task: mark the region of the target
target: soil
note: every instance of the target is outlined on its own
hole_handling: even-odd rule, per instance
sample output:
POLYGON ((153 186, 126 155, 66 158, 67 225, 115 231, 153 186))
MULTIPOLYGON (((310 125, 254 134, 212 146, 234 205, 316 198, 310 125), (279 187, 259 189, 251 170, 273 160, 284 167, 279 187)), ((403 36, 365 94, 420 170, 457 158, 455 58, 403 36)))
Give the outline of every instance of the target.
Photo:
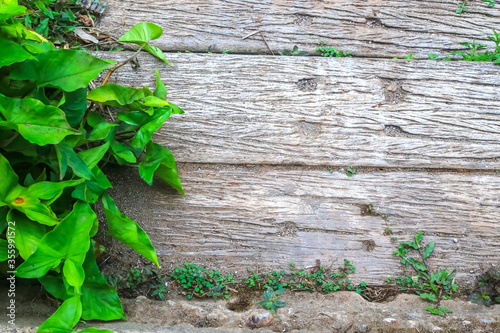
MULTIPOLYGON (((417 295, 399 294, 390 301, 382 302, 369 302, 354 292, 338 292, 326 295, 306 292, 286 292, 279 298, 288 303, 284 308, 280 308, 274 317, 257 303, 262 299, 260 294, 245 292, 241 295, 231 297, 229 301, 201 299, 186 300, 185 296, 175 291, 170 291, 165 301, 155 301, 142 296, 130 299, 122 299, 124 308, 128 321, 106 322, 87 322, 87 327, 107 328, 117 332, 245 332, 251 331, 274 332, 461 332, 500 332, 500 306, 493 306, 489 308, 458 299, 444 301, 442 304, 454 312, 444 317, 430 315, 424 308, 427 304, 417 295)), ((55 300, 48 298, 39 286, 26 284, 21 281, 17 287, 16 302, 17 311, 16 326, 12 327, 3 320, 0 324, 0 332, 15 332, 32 333, 56 308, 57 304, 55 300)), ((6 310, 8 299, 1 298, 0 307, 6 310)), ((1 290, 3 295, 7 290, 1 290)), ((2 313, 2 318, 7 317, 2 313)))

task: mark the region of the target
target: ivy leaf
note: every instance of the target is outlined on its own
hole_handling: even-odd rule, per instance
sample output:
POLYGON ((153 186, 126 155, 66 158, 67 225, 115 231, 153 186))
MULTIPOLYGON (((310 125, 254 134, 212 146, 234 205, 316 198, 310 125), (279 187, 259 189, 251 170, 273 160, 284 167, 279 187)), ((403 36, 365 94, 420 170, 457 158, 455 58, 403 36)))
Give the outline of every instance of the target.
POLYGON ((77 201, 74 205, 72 212, 63 219, 52 231, 48 232, 40 242, 35 252, 24 262, 17 269, 17 276, 24 278, 39 278, 46 274, 48 270, 59 265, 64 258, 63 274, 68 284, 78 290, 84 282, 84 272, 82 266, 86 254, 90 247, 90 238, 89 234, 94 222, 97 217, 88 203, 77 201))
POLYGON ((0 201, 4 201, 11 189, 18 185, 18 181, 19 179, 17 175, 12 168, 8 160, 0 153, 0 173, 2 176, 2 180, 0 183, 0 201))
POLYGON ((103 144, 103 145, 82 151, 77 154, 87 166, 89 169, 93 169, 102 159, 108 150, 111 144, 110 142, 107 142, 103 144))
POLYGON ((157 69, 155 69, 156 79, 156 88, 154 92, 153 93, 155 97, 160 98, 164 100, 166 100, 167 94, 167 90, 165 84, 161 81, 159 73, 157 69))
POLYGON ((156 252, 152 245, 150 240, 146 233, 139 227, 137 223, 119 211, 112 198, 106 193, 102 197, 103 206, 109 229, 109 234, 113 237, 136 251, 154 263, 159 267, 159 263, 157 257, 156 252))
POLYGON ((73 296, 63 302, 61 306, 57 309, 55 313, 51 316, 43 323, 38 327, 37 333, 70 333, 74 332, 73 328, 79 321, 81 317, 82 311, 82 304, 79 296, 73 296))
POLYGON ((155 24, 151 23, 140 23, 135 25, 120 38, 117 42, 125 42, 134 43, 142 46, 141 43, 147 43, 148 41, 157 39, 163 34, 163 29, 159 26, 155 24))
POLYGON ((1 5, 0 8, 0 21, 4 20, 11 17, 23 14, 26 10, 26 7, 18 5, 18 1, 16 0, 3 0, 1 5))
POLYGON ((0 238, 0 262, 2 262, 8 259, 8 241, 4 239, 0 238))
POLYGON ((54 182, 44 181, 35 183, 27 188, 30 194, 42 200, 49 200, 59 197, 61 193, 61 191, 68 187, 76 186, 84 181, 83 179, 73 180, 59 182, 54 182))
POLYGON ((72 194, 72 197, 85 201, 89 203, 94 204, 98 199, 107 189, 112 187, 112 185, 99 167, 95 166, 92 171, 95 177, 95 181, 90 181, 88 180, 81 184, 76 187, 72 194))
POLYGON ((79 134, 79 132, 71 128, 66 119, 64 112, 60 109, 56 107, 44 104, 36 99, 28 98, 18 99, 10 98, 0 94, 0 113, 5 117, 6 121, 0 121, 0 126, 16 130, 28 141, 43 146, 49 144, 56 144, 60 142, 68 135, 79 134))
POLYGON ((154 40, 158 38, 162 35, 163 31, 161 27, 155 24, 151 23, 140 23, 135 25, 120 38, 117 42, 126 42, 133 43, 145 48, 149 52, 153 55, 159 58, 165 62, 170 65, 170 63, 166 60, 162 51, 158 48, 154 46, 149 45, 148 43, 150 40, 154 40))
POLYGON ((111 147, 112 151, 120 158, 129 163, 135 163, 137 160, 132 148, 127 145, 123 143, 118 142, 114 139, 111 145, 111 147))
POLYGON ((8 215, 8 220, 15 222, 15 245, 18 250, 21 257, 25 260, 35 252, 38 245, 40 241, 46 233, 46 227, 43 225, 36 222, 31 221, 25 216, 13 210, 11 210, 8 215))
POLYGON ((65 102, 59 108, 64 111, 67 120, 70 126, 76 128, 81 122, 83 118, 87 108, 87 87, 81 88, 71 92, 64 92, 65 102))
POLYGON ((35 59, 35 57, 28 52, 22 47, 18 44, 14 42, 7 39, 0 39, 0 67, 8 66, 14 63, 22 62, 28 59, 35 59))
POLYGON ((115 107, 125 106, 134 103, 132 102, 145 98, 143 89, 139 89, 135 88, 127 87, 115 84, 107 84, 93 90, 88 94, 87 98, 92 101, 101 103, 115 107))
POLYGON ((423 254, 423 258, 428 258, 431 254, 433 251, 435 246, 435 242, 433 241, 426 246, 426 247, 423 254))
POLYGON ((36 60, 27 60, 14 69, 11 74, 11 78, 17 80, 27 80, 36 81, 39 87, 50 87, 59 88, 67 92, 71 92, 81 88, 86 88, 91 80, 95 79, 99 73, 106 69, 113 67, 114 62, 106 60, 99 59, 87 53, 74 50, 57 49, 42 53, 36 56, 36 60))
POLYGON ((102 274, 97 266, 96 261, 94 246, 92 246, 88 252, 83 265, 85 272, 85 280, 82 289, 82 303, 83 307, 82 318, 84 320, 105 320, 105 321, 121 319, 127 319, 124 315, 121 303, 116 289, 108 285, 106 278, 102 274))
POLYGON ((69 144, 62 140, 58 145, 55 146, 58 160, 60 168, 60 179, 63 179, 66 173, 67 166, 70 166, 75 174, 80 177, 84 178, 88 180, 95 180, 94 176, 88 166, 76 152, 73 149, 69 144))
POLYGON ((101 122, 95 126, 90 135, 89 138, 90 141, 94 141, 101 140, 107 137, 112 128, 118 126, 118 124, 113 124, 106 122, 101 122))
POLYGON ((49 207, 41 203, 39 199, 25 187, 18 185, 8 193, 5 199, 5 203, 10 207, 23 213, 30 219, 39 223, 51 226, 58 224, 59 222, 56 216, 49 207))
POLYGON ((146 146, 146 152, 144 157, 144 161, 139 164, 139 173, 146 183, 152 186, 153 180, 153 175, 157 175, 173 187, 179 192, 184 195, 184 191, 178 175, 174 158, 170 151, 169 151, 162 146, 151 141, 146 146))
MULTIPOLYGON (((83 308, 81 316, 83 320, 103 320, 108 321, 112 320, 125 319, 122 306, 116 289, 108 284, 106 279, 100 271, 96 263, 94 244, 92 244, 86 256, 83 266, 85 273, 85 279, 81 289, 81 300, 83 308)), ((63 280, 61 276, 53 276, 47 275, 38 279, 46 290, 56 298, 65 300, 71 297, 66 291, 63 280)))
POLYGON ((131 146, 135 148, 140 148, 145 146, 151 139, 155 131, 159 129, 163 124, 171 115, 171 108, 169 107, 167 108, 157 108, 154 113, 146 123, 137 131, 136 135, 132 141, 131 146))

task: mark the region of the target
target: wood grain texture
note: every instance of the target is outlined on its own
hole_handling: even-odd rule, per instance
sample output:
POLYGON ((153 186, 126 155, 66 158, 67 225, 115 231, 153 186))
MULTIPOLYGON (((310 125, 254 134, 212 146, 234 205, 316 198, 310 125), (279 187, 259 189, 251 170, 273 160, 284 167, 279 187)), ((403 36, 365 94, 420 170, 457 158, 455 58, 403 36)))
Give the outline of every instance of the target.
POLYGON ((403 57, 412 53, 415 58, 427 58, 428 53, 446 54, 462 48, 459 43, 475 39, 485 43, 487 35, 492 35, 491 28, 499 29, 500 7, 488 8, 486 3, 479 1, 470 1, 467 5, 469 9, 464 15, 455 14, 457 3, 449 0, 409 1, 391 0, 326 0, 322 1, 302 0, 196 0, 192 1, 178 0, 167 1, 151 0, 109 0, 109 7, 101 22, 101 30, 118 38, 136 23, 143 22, 152 22, 164 27, 165 34, 154 44, 166 51, 221 52, 229 49, 237 53, 270 53, 259 33, 244 40, 244 36, 258 30, 262 31, 269 45, 276 52, 298 45, 301 50, 317 54, 315 42, 324 41, 338 49, 351 51, 353 55, 367 57, 403 57))
MULTIPOLYGON (((246 164, 296 164, 311 165, 432 168, 489 169, 499 168, 500 146, 500 82, 498 78, 500 67, 483 63, 382 60, 370 59, 356 59, 218 55, 172 54, 168 59, 175 65, 169 68, 148 54, 139 56, 140 69, 134 70, 127 66, 118 70, 111 79, 125 85, 155 87, 154 68, 158 68, 169 92, 169 100, 185 109, 186 114, 173 116, 158 133, 156 140, 170 149, 179 162, 246 164)), ((130 53, 100 52, 97 56, 118 60, 127 58, 130 53)))
POLYGON ((140 186, 136 177, 114 177, 118 205, 127 213, 141 221, 144 229, 150 236, 163 264, 188 261, 241 271, 251 267, 282 268, 293 262, 300 266, 314 265, 316 259, 320 259, 323 265, 337 267, 345 258, 351 260, 357 268, 359 279, 372 283, 382 283, 387 276, 401 274, 401 268, 393 252, 398 244, 391 242, 391 237, 397 237, 401 240, 411 240, 418 230, 424 230, 424 242, 436 241, 435 253, 430 261, 432 266, 456 268, 460 277, 466 277, 499 263, 500 253, 499 197, 500 177, 492 173, 470 173, 383 172, 361 173, 349 178, 343 173, 302 168, 226 166, 183 164, 178 168, 187 194, 187 199, 158 184, 151 188, 140 186), (380 213, 376 217, 363 212, 370 203, 380 213), (393 229, 394 235, 383 236, 385 228, 393 229), (380 214, 388 215, 388 222, 381 218, 380 214))

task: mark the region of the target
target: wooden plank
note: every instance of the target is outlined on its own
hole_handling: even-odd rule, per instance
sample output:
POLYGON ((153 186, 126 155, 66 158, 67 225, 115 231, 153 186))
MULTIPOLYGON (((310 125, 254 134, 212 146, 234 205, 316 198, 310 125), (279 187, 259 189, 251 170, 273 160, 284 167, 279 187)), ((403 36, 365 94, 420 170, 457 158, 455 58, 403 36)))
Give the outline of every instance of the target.
POLYGON ((261 35, 257 34, 245 39, 241 39, 254 31, 261 31, 275 54, 284 49, 292 49, 295 44, 302 50, 317 55, 315 42, 324 41, 338 49, 351 51, 354 56, 390 58, 408 56, 411 52, 415 58, 426 58, 429 53, 447 54, 458 49, 464 49, 458 43, 475 39, 492 45, 485 37, 492 34, 491 28, 498 28, 499 7, 488 8, 486 2, 472 1, 467 4, 468 10, 464 15, 455 14, 457 3, 449 0, 431 0, 427 1, 373 0, 326 0, 322 1, 296 0, 265 1, 259 0, 236 1, 232 0, 196 0, 192 1, 178 0, 167 1, 145 0, 109 0, 109 7, 101 22, 100 29, 118 38, 136 23, 143 22, 152 22, 164 27, 165 34, 154 44, 166 51, 221 52, 230 49, 236 53, 269 53, 261 35))
POLYGON ((431 261, 432 266, 455 268, 462 278, 497 264, 500 257, 499 193, 500 177, 493 173, 475 173, 377 172, 359 173, 350 178, 343 173, 300 167, 257 167, 183 164, 178 168, 187 194, 187 200, 159 183, 151 188, 141 185, 138 177, 113 175, 118 206, 138 220, 150 236, 163 264, 191 261, 242 271, 250 267, 281 268, 292 262, 304 266, 314 265, 317 258, 326 266, 337 266, 345 258, 351 260, 358 269, 357 278, 373 283, 381 283, 387 276, 401 274, 401 266, 393 254, 398 244, 391 241, 391 236, 410 241, 419 229, 425 232, 424 242, 436 241, 436 249, 431 261), (380 213, 376 216, 365 213, 369 204, 380 213), (395 235, 383 235, 385 228, 391 228, 395 235), (388 216, 388 220, 382 218, 381 214, 388 216))
MULTIPOLYGON (((115 73, 112 80, 126 85, 155 87, 154 68, 159 68, 169 91, 169 100, 183 108, 187 114, 171 117, 155 139, 171 149, 179 162, 247 164, 295 164, 345 166, 349 165, 382 167, 494 169, 499 167, 500 145, 500 82, 498 78, 500 67, 483 63, 412 61, 357 59, 284 57, 219 55, 173 54, 168 57, 174 66, 168 67, 149 55, 139 56, 140 70, 123 67, 115 73)), ((117 60, 126 59, 130 53, 100 52, 98 56, 117 60)))

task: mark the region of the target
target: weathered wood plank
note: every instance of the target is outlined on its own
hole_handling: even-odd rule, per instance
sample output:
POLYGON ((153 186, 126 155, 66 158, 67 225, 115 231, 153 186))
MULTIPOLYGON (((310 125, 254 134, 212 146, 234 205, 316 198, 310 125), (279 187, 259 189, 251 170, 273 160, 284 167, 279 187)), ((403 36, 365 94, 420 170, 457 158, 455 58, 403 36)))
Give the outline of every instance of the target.
MULTIPOLYGON (((171 117, 155 139, 168 147, 180 162, 264 164, 297 164, 342 166, 405 167, 491 169, 499 167, 500 147, 500 82, 498 78, 500 67, 483 63, 339 59, 291 57, 173 54, 169 58, 175 66, 167 67, 147 54, 139 57, 140 70, 121 69, 114 74, 113 81, 132 86, 148 85, 154 87, 154 68, 159 68, 169 91, 169 100, 187 111, 184 115, 171 117)), ((128 57, 130 53, 102 52, 98 56, 119 60, 128 57)))
POLYGON ((486 3, 479 1, 468 2, 468 12, 462 15, 456 14, 457 2, 446 0, 415 1, 381 0, 327 0, 321 1, 299 0, 247 0, 243 1, 227 0, 162 1, 150 0, 109 0, 109 7, 101 22, 101 29, 117 38, 138 22, 152 22, 164 27, 165 34, 155 44, 166 51, 221 52, 228 49, 238 53, 269 53, 261 35, 257 34, 243 40, 244 36, 258 30, 262 31, 267 41, 276 54, 279 50, 290 49, 296 44, 302 50, 317 54, 315 42, 325 41, 339 50, 350 50, 353 55, 369 57, 402 57, 412 53, 415 58, 427 58, 428 53, 446 54, 461 48, 460 42, 476 40, 486 41, 486 35, 492 35, 491 27, 498 29, 499 6, 488 8, 486 3))
POLYGON ((163 186, 146 187, 138 185, 135 177, 114 177, 118 206, 142 222, 160 256, 162 263, 190 261, 234 269, 240 271, 254 266, 280 268, 293 261, 299 265, 314 265, 316 259, 320 259, 323 264, 337 266, 345 258, 352 260, 358 270, 360 279, 379 284, 389 275, 400 274, 401 267, 392 253, 398 244, 390 241, 393 236, 409 241, 419 229, 425 232, 424 242, 436 241, 436 251, 431 261, 433 266, 456 268, 461 277, 499 263, 500 255, 500 209, 500 178, 493 173, 461 174, 457 173, 389 172, 360 173, 350 178, 342 173, 303 168, 224 166, 182 164, 179 169, 187 195, 186 199, 163 186), (380 213, 376 217, 363 212, 369 203, 380 213), (383 236, 385 227, 392 229, 394 235, 383 236), (380 214, 388 215, 388 221, 381 218, 380 214))

